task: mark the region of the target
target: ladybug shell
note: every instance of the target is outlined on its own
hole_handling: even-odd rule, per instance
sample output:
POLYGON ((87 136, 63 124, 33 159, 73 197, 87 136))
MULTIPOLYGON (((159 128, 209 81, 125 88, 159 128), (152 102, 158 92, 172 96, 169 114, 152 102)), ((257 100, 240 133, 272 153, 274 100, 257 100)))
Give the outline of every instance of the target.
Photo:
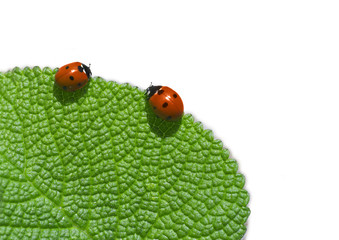
POLYGON ((89 67, 79 62, 73 62, 60 67, 55 76, 55 80, 56 84, 64 90, 67 91, 74 91, 83 87, 87 84, 89 79, 91 76, 91 72, 89 67))
POLYGON ((166 86, 151 86, 145 91, 148 95, 150 104, 155 114, 159 117, 164 120, 174 121, 179 119, 183 114, 184 109, 183 102, 179 94, 172 89, 166 86))

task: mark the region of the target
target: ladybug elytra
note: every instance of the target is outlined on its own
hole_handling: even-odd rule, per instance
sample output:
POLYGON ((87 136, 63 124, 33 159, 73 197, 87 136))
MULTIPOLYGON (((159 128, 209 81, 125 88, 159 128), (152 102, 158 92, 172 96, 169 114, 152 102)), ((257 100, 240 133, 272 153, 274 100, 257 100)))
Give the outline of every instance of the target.
POLYGON ((172 89, 166 86, 155 86, 151 85, 150 87, 146 89, 146 94, 149 102, 155 114, 159 117, 164 120, 174 121, 179 119, 183 114, 184 109, 183 102, 179 94, 172 89))
POLYGON ((83 87, 87 84, 92 73, 89 67, 79 62, 75 62, 64 65, 60 68, 59 69, 55 75, 55 81, 57 85, 61 88, 66 91, 74 91, 83 87))

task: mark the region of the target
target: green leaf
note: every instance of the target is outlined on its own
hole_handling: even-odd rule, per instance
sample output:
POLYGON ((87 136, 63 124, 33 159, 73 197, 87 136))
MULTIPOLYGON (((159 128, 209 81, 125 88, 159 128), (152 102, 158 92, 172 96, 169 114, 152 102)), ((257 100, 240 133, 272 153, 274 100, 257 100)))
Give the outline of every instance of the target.
POLYGON ((243 189, 245 182, 243 175, 237 173, 238 167, 236 161, 229 158, 229 152, 223 146, 221 141, 215 140, 211 131, 203 129, 202 124, 194 121, 192 115, 185 115, 180 122, 166 122, 156 117, 146 102, 143 91, 128 84, 119 84, 98 78, 93 78, 85 88, 75 92, 65 92, 54 85, 54 76, 56 69, 34 67, 22 69, 16 68, 0 75, 0 239, 223 239, 240 240, 246 231, 245 223, 250 213, 247 207, 249 199, 248 193, 243 189))

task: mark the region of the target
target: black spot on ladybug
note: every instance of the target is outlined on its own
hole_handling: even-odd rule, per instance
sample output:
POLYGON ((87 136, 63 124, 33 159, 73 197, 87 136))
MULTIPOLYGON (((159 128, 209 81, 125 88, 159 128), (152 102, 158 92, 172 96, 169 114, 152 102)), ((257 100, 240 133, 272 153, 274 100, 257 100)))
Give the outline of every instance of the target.
POLYGON ((71 79, 69 80, 74 80, 74 77, 72 76, 68 77, 71 79))
POLYGON ((153 105, 153 109, 156 109, 155 105, 154 107, 153 105))
POLYGON ((163 103, 162 107, 165 108, 169 105, 168 104, 166 101, 165 103, 163 103))
POLYGON ((83 70, 82 66, 78 66, 78 68, 79 72, 83 72, 84 68, 83 70))
POLYGON ((66 90, 68 88, 65 86, 63 86, 63 89, 66 90))
POLYGON ((165 91, 161 89, 161 90, 158 91, 158 95, 160 95, 165 91))
POLYGON ((70 68, 68 67, 70 66, 66 66, 66 69, 70 68))
POLYGON ((176 98, 177 98, 177 94, 173 94, 173 97, 176 98))
POLYGON ((79 83, 78 82, 78 86, 81 86, 83 84, 79 83))
POLYGON ((169 116, 168 115, 167 120, 169 120, 173 117, 169 116))

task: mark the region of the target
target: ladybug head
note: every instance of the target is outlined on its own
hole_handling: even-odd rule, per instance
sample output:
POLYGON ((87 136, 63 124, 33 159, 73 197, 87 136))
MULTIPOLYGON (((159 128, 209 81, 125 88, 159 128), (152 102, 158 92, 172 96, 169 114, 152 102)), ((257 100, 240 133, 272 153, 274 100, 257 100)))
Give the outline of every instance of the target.
POLYGON ((90 67, 89 67, 84 64, 82 64, 82 68, 83 67, 86 74, 88 78, 90 78, 92 74, 91 69, 90 71, 90 67))
POLYGON ((145 94, 147 97, 147 99, 149 99, 163 86, 155 86, 151 85, 151 86, 147 88, 145 94))

